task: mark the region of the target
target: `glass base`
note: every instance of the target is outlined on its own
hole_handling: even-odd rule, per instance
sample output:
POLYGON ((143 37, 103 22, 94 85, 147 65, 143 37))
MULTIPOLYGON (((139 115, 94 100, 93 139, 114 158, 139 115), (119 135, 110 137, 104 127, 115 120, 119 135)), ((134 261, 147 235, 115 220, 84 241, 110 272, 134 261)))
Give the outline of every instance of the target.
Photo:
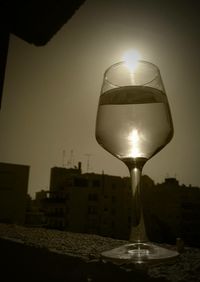
POLYGON ((149 243, 131 243, 115 248, 111 250, 100 253, 103 260, 109 261, 120 264, 134 263, 138 264, 145 263, 160 263, 172 260, 179 256, 179 254, 177 251, 164 248, 152 243, 148 242, 149 243))

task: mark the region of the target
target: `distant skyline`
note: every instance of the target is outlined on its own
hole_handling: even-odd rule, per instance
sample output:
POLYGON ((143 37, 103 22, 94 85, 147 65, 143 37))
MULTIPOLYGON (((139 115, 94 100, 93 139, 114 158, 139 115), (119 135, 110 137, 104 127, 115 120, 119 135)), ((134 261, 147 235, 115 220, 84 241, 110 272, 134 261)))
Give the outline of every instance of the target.
POLYGON ((100 147, 95 138, 95 122, 98 101, 104 70, 112 64, 122 60, 123 53, 131 48, 139 51, 142 59, 152 62, 159 66, 171 109, 175 132, 173 139, 161 152, 148 161, 144 168, 143 173, 148 175, 156 182, 162 182, 166 176, 175 177, 186 185, 200 186, 200 132, 199 123, 200 87, 199 80, 200 58, 199 54, 200 44, 200 19, 198 13, 198 3, 191 4, 186 1, 159 1, 155 0, 133 1, 127 0, 121 1, 87 0, 74 15, 45 46, 39 47, 29 44, 13 35, 10 36, 9 48, 0 118, 0 161, 5 162, 31 165, 29 191, 33 197, 38 190, 49 189, 50 167, 63 165, 63 154, 65 150, 65 164, 73 159, 74 165, 82 162, 83 172, 87 172, 89 155, 89 170, 99 173, 104 172, 111 175, 128 176, 128 170, 124 164, 100 147))

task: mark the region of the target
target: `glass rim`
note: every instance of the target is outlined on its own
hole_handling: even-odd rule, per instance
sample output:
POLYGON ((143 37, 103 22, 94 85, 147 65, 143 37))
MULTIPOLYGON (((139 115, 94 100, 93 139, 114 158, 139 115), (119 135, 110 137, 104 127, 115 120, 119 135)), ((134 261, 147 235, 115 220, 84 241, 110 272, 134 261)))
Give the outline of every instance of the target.
MULTIPOLYGON (((159 67, 153 63, 145 60, 138 60, 139 63, 145 64, 150 66, 157 71, 156 72, 156 73, 154 77, 150 80, 145 83, 141 84, 141 86, 144 86, 152 82, 153 81, 159 76, 160 72, 159 67)), ((113 68, 118 67, 120 65, 126 64, 125 59, 124 61, 120 61, 111 65, 105 70, 104 75, 104 80, 110 84, 111 85, 119 87, 120 85, 112 83, 107 77, 108 72, 113 68)))

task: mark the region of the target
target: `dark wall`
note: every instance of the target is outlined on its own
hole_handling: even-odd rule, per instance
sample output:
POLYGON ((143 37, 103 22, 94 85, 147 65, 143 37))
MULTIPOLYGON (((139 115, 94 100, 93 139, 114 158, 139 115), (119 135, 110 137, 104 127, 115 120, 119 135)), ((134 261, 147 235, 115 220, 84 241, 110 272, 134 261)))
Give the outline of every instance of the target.
POLYGON ((129 281, 139 282, 146 281, 144 282, 156 281, 165 282, 165 279, 158 279, 149 277, 145 271, 135 270, 131 272, 126 271, 118 266, 111 264, 106 264, 98 261, 84 262, 81 258, 64 255, 51 252, 46 249, 27 246, 21 243, 0 239, 0 254, 1 276, 6 281, 26 281, 30 282, 35 281, 53 281, 60 282, 58 281, 81 282, 106 282, 110 281, 131 282, 129 281))

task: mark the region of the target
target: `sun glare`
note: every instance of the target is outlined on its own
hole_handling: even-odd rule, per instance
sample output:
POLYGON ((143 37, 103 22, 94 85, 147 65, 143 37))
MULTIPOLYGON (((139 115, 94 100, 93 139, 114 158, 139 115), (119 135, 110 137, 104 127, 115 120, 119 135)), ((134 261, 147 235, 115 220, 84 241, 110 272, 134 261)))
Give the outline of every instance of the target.
POLYGON ((129 139, 131 149, 130 153, 133 158, 136 157, 137 157, 141 154, 139 145, 140 137, 139 133, 137 129, 133 129, 130 133, 128 137, 128 141, 129 139))
POLYGON ((130 50, 126 52, 125 52, 123 56, 123 60, 124 60, 128 68, 132 71, 136 68, 138 61, 140 58, 141 57, 138 51, 134 50, 130 50))

